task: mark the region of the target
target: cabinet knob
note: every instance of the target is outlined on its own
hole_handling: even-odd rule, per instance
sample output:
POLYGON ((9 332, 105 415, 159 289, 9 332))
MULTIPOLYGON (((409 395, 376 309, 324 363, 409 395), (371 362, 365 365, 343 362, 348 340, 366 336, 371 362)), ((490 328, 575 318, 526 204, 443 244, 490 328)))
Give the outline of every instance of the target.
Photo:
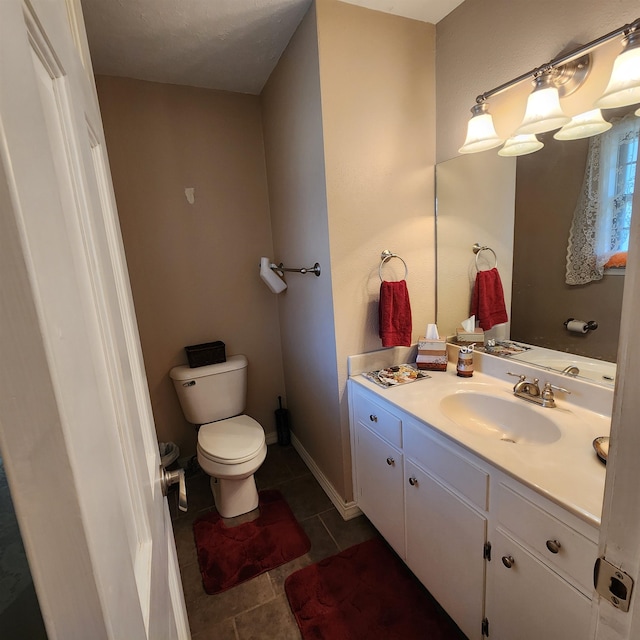
POLYGON ((410 477, 409 480, 409 484, 412 486, 416 486, 418 485, 418 481, 417 478, 413 477, 410 477))
POLYGON ((378 421, 378 417, 374 414, 370 414, 369 418, 371 422, 377 423, 378 421))
POLYGON ((515 562, 514 558, 511 556, 503 556, 502 558, 502 562, 505 567, 509 569, 510 569, 514 566, 515 562))
POLYGON ((554 554, 558 553, 561 547, 561 543, 559 541, 555 540, 547 540, 546 542, 546 546, 549 551, 554 554))
POLYGON ((389 466, 393 466, 395 463, 395 461, 393 457, 387 457, 386 461, 389 466))

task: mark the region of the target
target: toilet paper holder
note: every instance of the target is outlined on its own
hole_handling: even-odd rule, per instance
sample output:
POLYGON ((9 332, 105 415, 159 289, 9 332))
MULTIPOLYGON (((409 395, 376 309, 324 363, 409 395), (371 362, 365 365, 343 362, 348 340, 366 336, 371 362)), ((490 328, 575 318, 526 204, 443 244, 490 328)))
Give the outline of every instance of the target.
POLYGON ((567 330, 576 332, 581 333, 587 333, 588 331, 592 331, 598 328, 598 324, 596 321, 592 320, 586 322, 572 318, 568 318, 563 324, 567 330), (577 326, 579 323, 580 327, 577 326))

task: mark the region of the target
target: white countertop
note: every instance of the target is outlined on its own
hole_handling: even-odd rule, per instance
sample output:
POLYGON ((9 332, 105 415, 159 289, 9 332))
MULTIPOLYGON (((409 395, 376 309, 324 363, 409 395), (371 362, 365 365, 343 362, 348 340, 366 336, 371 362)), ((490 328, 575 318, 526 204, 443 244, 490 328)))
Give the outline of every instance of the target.
POLYGON ((610 435, 610 416, 592 411, 564 400, 562 393, 556 393, 556 408, 544 408, 514 397, 512 383, 478 371, 470 378, 458 377, 454 366, 450 363, 447 372, 429 372, 431 378, 384 389, 360 375, 352 375, 351 380, 418 420, 426 423, 451 440, 594 526, 599 527, 604 494, 605 466, 596 456, 592 443, 596 437, 610 435), (539 412, 556 423, 561 433, 560 439, 547 444, 505 442, 496 437, 461 426, 445 415, 440 407, 440 398, 462 390, 480 392, 523 403, 532 411, 539 412))

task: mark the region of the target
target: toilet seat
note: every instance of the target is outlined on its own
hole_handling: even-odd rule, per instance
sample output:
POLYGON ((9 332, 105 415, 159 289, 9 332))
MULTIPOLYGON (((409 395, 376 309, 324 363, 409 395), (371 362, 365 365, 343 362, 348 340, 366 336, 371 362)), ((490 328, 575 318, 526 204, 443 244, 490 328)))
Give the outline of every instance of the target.
POLYGON ((198 452, 212 462, 231 465, 246 462, 257 456, 262 450, 265 444, 265 437, 264 432, 260 424, 252 418, 246 415, 241 415, 206 424, 201 426, 198 433, 198 452))

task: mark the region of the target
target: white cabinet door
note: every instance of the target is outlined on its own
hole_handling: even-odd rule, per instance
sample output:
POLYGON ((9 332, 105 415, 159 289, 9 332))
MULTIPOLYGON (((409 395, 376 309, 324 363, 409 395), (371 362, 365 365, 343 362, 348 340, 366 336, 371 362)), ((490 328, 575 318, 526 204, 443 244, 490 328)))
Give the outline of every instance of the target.
POLYGON ((358 494, 358 505, 393 548, 404 560, 405 554, 404 525, 403 474, 403 453, 358 422, 356 426, 356 467, 358 494))
POLYGON ((588 637, 591 601, 499 529, 492 538, 492 559, 488 567, 487 603, 486 612, 491 640, 539 640, 543 638, 550 640, 583 640, 588 637), (511 567, 504 566, 503 558, 511 567))
MULTIPOLYGON (((407 564, 469 639, 481 638, 482 632, 485 568, 483 553, 487 529, 487 519, 407 459, 405 466, 407 564)), ((516 640, 517 634, 510 639, 516 640)))

